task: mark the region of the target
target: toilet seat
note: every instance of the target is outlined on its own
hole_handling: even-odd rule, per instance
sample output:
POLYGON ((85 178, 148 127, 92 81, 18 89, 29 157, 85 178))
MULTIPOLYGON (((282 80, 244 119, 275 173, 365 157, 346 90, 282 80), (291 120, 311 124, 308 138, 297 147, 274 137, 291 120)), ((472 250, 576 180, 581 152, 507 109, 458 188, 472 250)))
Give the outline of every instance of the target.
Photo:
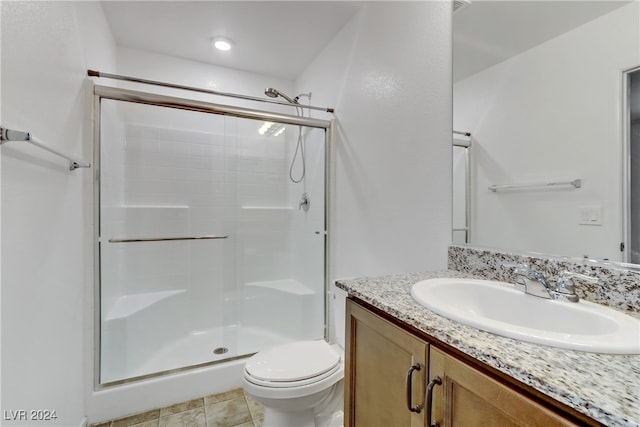
POLYGON ((290 388, 308 385, 316 383, 321 381, 331 376, 341 368, 337 365, 329 371, 328 371, 318 376, 305 379, 301 380, 291 381, 273 381, 263 380, 257 379, 253 377, 245 371, 245 376, 246 380, 256 385, 265 387, 280 388, 290 388))
POLYGON ((246 380, 254 384, 266 387, 283 388, 296 387, 316 383, 334 374, 341 366, 341 357, 326 341, 322 340, 304 341, 278 346, 256 354, 246 362, 244 376, 246 380))

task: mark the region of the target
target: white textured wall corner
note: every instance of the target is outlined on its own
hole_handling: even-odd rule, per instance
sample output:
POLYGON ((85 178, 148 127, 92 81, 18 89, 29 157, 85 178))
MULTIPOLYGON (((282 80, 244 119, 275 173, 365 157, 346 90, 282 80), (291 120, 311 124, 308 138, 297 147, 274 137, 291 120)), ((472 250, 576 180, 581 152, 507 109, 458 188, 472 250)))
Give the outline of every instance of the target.
POLYGON ((446 266, 446 246, 451 240, 451 37, 450 4, 443 2, 371 2, 342 31, 296 82, 297 90, 313 91, 315 104, 334 106, 337 125, 334 230, 334 277, 381 274, 440 268, 446 266))
MULTIPOLYGON (((335 107, 336 139, 334 202, 332 217, 331 279, 446 268, 447 245, 451 242, 451 7, 449 2, 371 2, 348 23, 296 82, 297 91, 313 91, 315 104, 335 107)), ((336 303, 332 311, 334 324, 344 325, 343 295, 336 291, 336 303)), ((343 343, 343 328, 335 328, 331 336, 343 343)))

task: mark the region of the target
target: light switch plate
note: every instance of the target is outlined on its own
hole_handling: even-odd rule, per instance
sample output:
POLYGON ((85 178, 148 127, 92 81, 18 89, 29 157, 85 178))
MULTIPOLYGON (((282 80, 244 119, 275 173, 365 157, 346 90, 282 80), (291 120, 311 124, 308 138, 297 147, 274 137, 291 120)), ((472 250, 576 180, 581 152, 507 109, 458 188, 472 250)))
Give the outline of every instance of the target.
POLYGON ((579 208, 579 225, 593 225, 602 226, 602 206, 583 206, 579 208))

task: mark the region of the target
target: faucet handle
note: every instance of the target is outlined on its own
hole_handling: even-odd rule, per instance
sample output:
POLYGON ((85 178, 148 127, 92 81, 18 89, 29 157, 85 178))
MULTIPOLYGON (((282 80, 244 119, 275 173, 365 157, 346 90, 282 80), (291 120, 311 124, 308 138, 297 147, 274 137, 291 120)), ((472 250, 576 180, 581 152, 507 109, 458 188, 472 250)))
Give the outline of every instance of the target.
POLYGON ((568 294, 575 294, 575 287, 573 281, 574 278, 580 279, 588 282, 595 283, 599 283, 599 278, 579 273, 567 271, 565 270, 560 273, 557 282, 557 292, 568 294))
POLYGON ((515 275, 524 276, 530 279, 539 281, 547 288, 547 281, 544 275, 541 271, 531 268, 527 263, 517 264, 514 270, 515 275))
POLYGON ((305 191, 301 196, 299 203, 298 210, 303 210, 306 212, 308 211, 310 206, 310 202, 308 194, 305 191))
POLYGON ((515 276, 514 281, 514 286, 524 292, 526 291, 526 287, 525 278, 529 276, 530 270, 528 264, 524 263, 513 264, 505 264, 504 266, 510 269, 512 269, 515 276))
POLYGON ((517 275, 529 275, 531 271, 530 266, 526 263, 519 263, 521 264, 511 265, 511 267, 514 267, 514 273, 517 275))

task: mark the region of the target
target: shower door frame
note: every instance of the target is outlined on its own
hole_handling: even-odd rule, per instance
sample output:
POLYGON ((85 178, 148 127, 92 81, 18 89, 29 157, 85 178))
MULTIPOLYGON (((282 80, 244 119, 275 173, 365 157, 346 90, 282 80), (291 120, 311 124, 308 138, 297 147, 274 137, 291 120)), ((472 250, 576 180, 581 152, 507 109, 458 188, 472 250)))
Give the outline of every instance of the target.
POLYGON ((94 211, 93 215, 94 279, 94 315, 93 356, 94 363, 93 376, 94 392, 115 386, 174 373, 218 364, 250 356, 242 355, 221 360, 208 362, 192 366, 186 366, 136 377, 100 384, 101 342, 101 273, 100 250, 100 167, 101 130, 101 100, 105 99, 220 115, 324 129, 325 133, 324 168, 324 328, 324 339, 329 340, 329 280, 331 271, 329 253, 331 245, 330 231, 332 220, 333 168, 334 150, 333 143, 334 121, 296 116, 262 110, 227 105, 133 90, 93 84, 93 201, 94 211))
POLYGON ((631 74, 640 72, 640 65, 638 65, 627 69, 622 70, 621 95, 622 105, 621 104, 622 118, 621 122, 622 144, 622 231, 622 240, 621 244, 622 262, 630 264, 633 262, 631 258, 632 240, 632 226, 631 203, 632 198, 631 191, 631 172, 632 168, 631 159, 631 128, 632 124, 631 119, 631 74))
MULTIPOLYGON (((470 157, 471 143, 471 139, 467 140, 458 138, 454 136, 452 144, 452 151, 457 147, 464 149, 465 173, 465 226, 462 228, 456 228, 452 227, 452 242, 453 240, 453 234, 457 231, 465 231, 465 244, 470 244, 471 240, 471 194, 472 190, 471 185, 471 162, 470 157)), ((452 213, 452 221, 453 219, 453 211, 452 213)))

